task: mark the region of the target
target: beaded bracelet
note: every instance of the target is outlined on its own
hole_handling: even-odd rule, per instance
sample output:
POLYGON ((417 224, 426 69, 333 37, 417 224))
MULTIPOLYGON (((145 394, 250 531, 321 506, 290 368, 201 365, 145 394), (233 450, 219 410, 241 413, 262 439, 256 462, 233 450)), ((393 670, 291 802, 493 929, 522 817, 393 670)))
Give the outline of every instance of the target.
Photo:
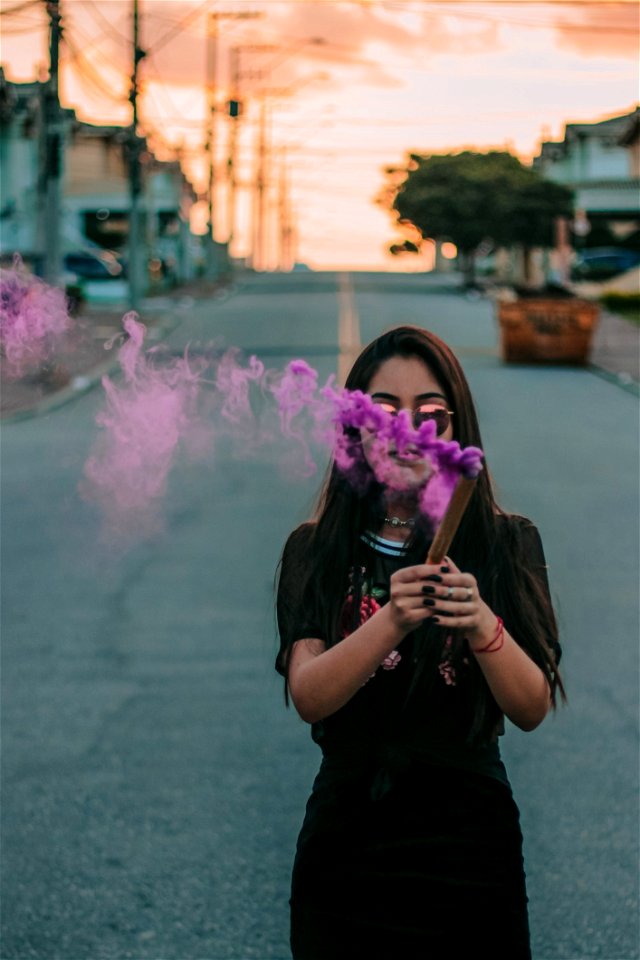
POLYGON ((473 654, 495 652, 501 649, 504 643, 504 621, 497 615, 497 624, 496 633, 492 640, 488 644, 483 647, 473 649, 473 654))

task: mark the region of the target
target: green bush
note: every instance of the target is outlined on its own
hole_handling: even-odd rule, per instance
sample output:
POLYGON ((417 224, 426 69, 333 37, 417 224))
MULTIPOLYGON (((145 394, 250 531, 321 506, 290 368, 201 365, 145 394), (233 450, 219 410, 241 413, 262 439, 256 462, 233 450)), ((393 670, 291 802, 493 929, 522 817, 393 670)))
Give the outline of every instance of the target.
POLYGON ((640 325, 640 292, 626 293, 611 292, 603 295, 600 299, 601 304, 612 311, 620 314, 640 325))

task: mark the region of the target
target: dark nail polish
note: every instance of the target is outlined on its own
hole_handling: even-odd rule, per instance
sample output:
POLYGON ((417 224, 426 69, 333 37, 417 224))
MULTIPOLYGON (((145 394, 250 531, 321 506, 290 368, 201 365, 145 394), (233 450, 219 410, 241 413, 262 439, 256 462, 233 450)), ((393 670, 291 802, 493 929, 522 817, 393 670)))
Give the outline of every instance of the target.
POLYGON ((425 594, 431 594, 435 593, 435 587, 429 586, 423 586, 422 589, 422 593, 425 594))
POLYGON ((440 622, 438 616, 432 616, 431 618, 431 622, 439 623, 440 622))
POLYGON ((433 599, 427 598, 423 600, 423 605, 428 606, 434 606, 437 602, 433 599))
POLYGON ((440 569, 440 571, 444 573, 448 573, 450 572, 450 568, 447 566, 442 566, 440 569))
POLYGON ((431 575, 425 578, 428 581, 436 582, 438 583, 442 583, 442 577, 436 574, 437 575, 431 575))

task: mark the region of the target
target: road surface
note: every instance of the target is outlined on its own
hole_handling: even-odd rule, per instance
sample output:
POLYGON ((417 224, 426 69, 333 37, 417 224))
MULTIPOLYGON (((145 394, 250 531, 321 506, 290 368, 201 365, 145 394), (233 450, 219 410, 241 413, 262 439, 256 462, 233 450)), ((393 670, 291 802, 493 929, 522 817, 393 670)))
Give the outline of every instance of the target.
MULTIPOLYGON (((2 514, 3 580, 3 959, 46 960, 285 960, 288 956, 288 889, 295 842, 320 756, 305 724, 284 705, 274 660, 273 576, 288 530, 308 516, 320 480, 293 478, 282 446, 242 458, 223 447, 209 463, 176 465, 166 500, 166 534, 117 556, 97 547, 98 516, 76 493, 82 467, 97 433, 95 417, 103 402, 100 388, 42 417, 8 425, 3 430, 2 514)), ((478 405, 487 456, 503 506, 534 518, 543 538, 562 630, 570 705, 529 735, 509 727, 502 748, 522 815, 535 960, 629 960, 637 956, 638 790, 638 410, 635 396, 583 369, 503 366, 491 307, 419 276, 309 274, 253 277, 223 303, 197 302, 168 340, 172 351, 212 340, 258 354, 273 368, 301 355, 319 369, 321 378, 346 368, 355 351, 385 328, 405 321, 430 327, 454 347, 464 365, 478 405)))

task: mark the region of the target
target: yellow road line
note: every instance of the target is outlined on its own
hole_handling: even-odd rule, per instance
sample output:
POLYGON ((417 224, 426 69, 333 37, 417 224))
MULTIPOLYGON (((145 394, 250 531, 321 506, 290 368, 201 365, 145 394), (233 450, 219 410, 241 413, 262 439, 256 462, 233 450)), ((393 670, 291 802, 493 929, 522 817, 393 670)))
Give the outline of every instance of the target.
POLYGON ((350 368, 362 349, 360 331, 359 317, 357 312, 351 275, 347 273, 339 273, 338 278, 338 338, 339 352, 337 378, 340 386, 344 385, 350 368))

